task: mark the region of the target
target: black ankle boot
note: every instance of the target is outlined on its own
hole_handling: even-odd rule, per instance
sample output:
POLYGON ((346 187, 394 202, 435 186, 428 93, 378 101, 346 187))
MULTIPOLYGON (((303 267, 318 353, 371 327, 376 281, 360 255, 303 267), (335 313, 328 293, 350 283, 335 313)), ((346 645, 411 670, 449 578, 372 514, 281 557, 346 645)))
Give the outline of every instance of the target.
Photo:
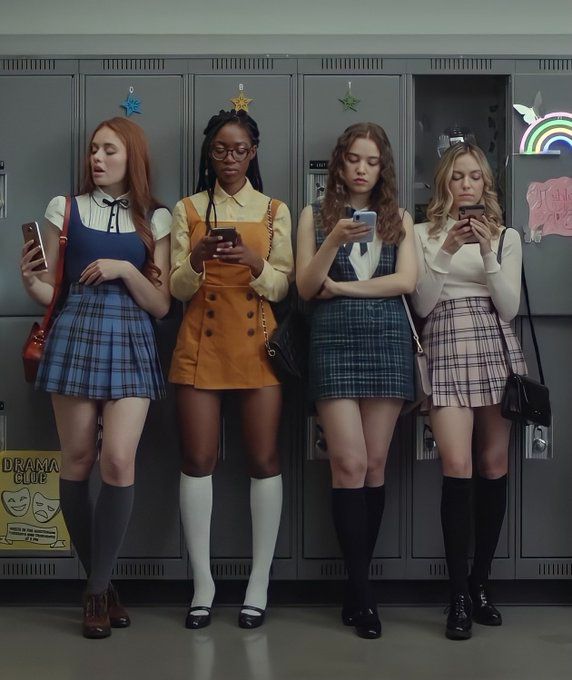
POLYGON ((355 627, 356 633, 359 637, 367 639, 375 639, 380 637, 382 628, 376 608, 369 608, 356 611, 352 618, 352 625, 355 627))
POLYGON ((491 602, 487 591, 483 583, 470 585, 470 595, 472 600, 473 608, 472 616, 475 621, 481 625, 494 626, 498 626, 502 625, 502 617, 499 611, 491 602))
POLYGON ((455 593, 451 600, 449 608, 446 626, 446 638, 453 640, 462 640, 471 638, 472 618, 472 612, 471 599, 467 593, 455 593))

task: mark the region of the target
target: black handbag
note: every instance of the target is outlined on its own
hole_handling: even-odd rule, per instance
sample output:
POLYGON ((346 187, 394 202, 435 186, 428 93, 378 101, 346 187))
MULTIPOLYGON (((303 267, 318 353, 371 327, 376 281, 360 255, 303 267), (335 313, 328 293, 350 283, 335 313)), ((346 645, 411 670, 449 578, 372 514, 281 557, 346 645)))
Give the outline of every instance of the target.
POLYGON ((414 400, 404 402, 400 415, 406 415, 414 411, 417 407, 421 406, 426 399, 431 396, 432 390, 427 363, 426 355, 421 344, 408 304, 404 295, 402 295, 402 300, 412 332, 412 337, 415 345, 414 368, 414 400))
MULTIPOLYGON (((495 312, 503 346, 503 351, 509 372, 501 402, 501 412, 504 418, 526 425, 530 423, 547 427, 551 425, 551 410, 549 390, 545 382, 535 330, 531 312, 529 296, 524 268, 522 268, 521 273, 522 284, 524 289, 527 311, 539 374, 540 382, 526 376, 517 374, 513 371, 510 359, 510 354, 504 331, 501 325, 498 311, 495 312)), ((502 255, 502 247, 506 232, 506 228, 501 236, 497 258, 500 265, 502 255)))

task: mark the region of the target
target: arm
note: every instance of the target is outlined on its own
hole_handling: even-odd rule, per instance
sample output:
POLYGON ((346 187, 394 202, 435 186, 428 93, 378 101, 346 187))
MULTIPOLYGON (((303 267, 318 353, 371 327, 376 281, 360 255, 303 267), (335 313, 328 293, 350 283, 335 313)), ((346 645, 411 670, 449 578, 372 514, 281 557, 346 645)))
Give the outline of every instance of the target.
POLYGON ((429 263, 427 262, 420 236, 416 234, 415 242, 419 274, 417 285, 411 296, 411 301, 415 311, 419 316, 423 318, 427 317, 434 308, 440 297, 442 289, 449 272, 452 255, 441 248, 437 252, 433 260, 429 263))
POLYGON ((125 262, 125 272, 121 277, 132 296, 140 307, 156 318, 161 318, 168 313, 170 306, 170 292, 167 284, 169 267, 169 237, 165 236, 155 242, 154 263, 161 271, 158 285, 151 281, 130 263, 125 262))
POLYGON ((43 234, 43 239, 48 269, 43 272, 37 273, 32 271, 37 261, 39 253, 36 249, 30 250, 26 244, 22 250, 21 267, 21 275, 25 290, 32 299, 41 305, 48 306, 52 300, 59 249, 60 228, 48 221, 43 234))
POLYGON ((510 229, 506 232, 500 266, 494 252, 486 253, 483 257, 487 285, 494 305, 503 321, 510 322, 517 314, 520 302, 522 257, 522 246, 519 233, 514 229, 510 229))
POLYGON ((177 299, 183 302, 190 300, 202 284, 203 272, 194 270, 190 261, 191 253, 190 236, 186 213, 183 202, 179 201, 174 208, 171 235, 171 269, 169 279, 170 293, 177 299))
POLYGON ((273 232, 272 245, 268 260, 263 260, 263 266, 257 277, 254 272, 250 285, 255 292, 270 301, 275 302, 282 300, 288 292, 289 281, 292 275, 294 266, 291 236, 291 217, 287 206, 282 203, 277 210, 273 225, 273 232))
POLYGON ((414 290, 417 279, 417 264, 414 241, 415 237, 413 229, 412 217, 405 211, 403 218, 403 224, 405 231, 405 237, 399 245, 398 250, 395 273, 362 281, 347 281, 334 283, 334 289, 337 295, 348 297, 357 297, 370 298, 391 297, 410 293, 414 290))

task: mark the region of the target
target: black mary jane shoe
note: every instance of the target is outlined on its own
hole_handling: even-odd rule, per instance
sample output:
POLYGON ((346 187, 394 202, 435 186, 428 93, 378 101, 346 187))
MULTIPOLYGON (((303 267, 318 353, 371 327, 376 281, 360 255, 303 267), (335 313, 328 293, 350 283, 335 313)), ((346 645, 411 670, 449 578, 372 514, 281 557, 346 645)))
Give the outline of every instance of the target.
POLYGON ((366 639, 376 639, 381 636, 382 628, 380 620, 376 608, 368 608, 363 610, 359 610, 354 613, 352 620, 352 624, 355 628, 356 634, 360 637, 366 639))
POLYGON ((257 628, 263 625, 265 618, 265 609, 254 606, 247 605, 243 605, 238 616, 238 627, 245 629, 252 629, 257 628), (257 615, 249 614, 244 610, 252 610, 260 613, 257 615))
POLYGON ((211 607, 205 606, 193 606, 188 609, 185 622, 185 627, 188 629, 200 629, 209 626, 211 622, 211 607), (208 614, 196 614, 197 611, 206 611, 208 614))
POLYGON ((470 591, 473 607, 473 611, 472 616, 473 620, 482 625, 491 626, 498 626, 502 625, 502 617, 500 612, 491 602, 484 584, 480 583, 470 587, 470 591))
POLYGON ((454 640, 464 640, 471 638, 472 620, 472 610, 471 599, 467 593, 456 593, 452 598, 448 611, 445 636, 449 639, 454 640))

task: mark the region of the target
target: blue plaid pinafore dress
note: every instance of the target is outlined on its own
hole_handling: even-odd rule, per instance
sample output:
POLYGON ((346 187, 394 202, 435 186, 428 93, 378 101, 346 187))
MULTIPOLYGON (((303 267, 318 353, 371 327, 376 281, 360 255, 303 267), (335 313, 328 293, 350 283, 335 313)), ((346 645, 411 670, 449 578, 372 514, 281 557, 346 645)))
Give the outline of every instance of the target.
MULTIPOLYGON (((400 297, 382 298, 359 298, 335 297, 330 299, 316 301, 312 312, 311 323, 309 367, 309 391, 311 400, 338 398, 389 397, 410 400, 414 398, 413 352, 410 326, 400 297)), ((341 246, 328 274, 334 281, 358 281, 357 276, 345 249, 341 246)), ((396 245, 383 244, 379 262, 372 278, 394 273, 397 254, 396 245)), ((320 204, 312 204, 317 248, 321 246, 326 236, 323 227, 320 204)))
POLYGON ((157 350, 155 335, 150 315, 137 304, 121 280, 104 282, 97 286, 81 284, 77 282, 86 266, 97 259, 104 258, 127 260, 139 269, 143 267, 146 257, 145 247, 137 233, 110 233, 89 228, 82 223, 75 197, 72 201, 65 261, 65 279, 69 286, 69 291, 49 333, 43 357, 39 367, 35 387, 48 392, 99 400, 114 400, 128 397, 163 398, 165 394, 164 382, 157 350))

